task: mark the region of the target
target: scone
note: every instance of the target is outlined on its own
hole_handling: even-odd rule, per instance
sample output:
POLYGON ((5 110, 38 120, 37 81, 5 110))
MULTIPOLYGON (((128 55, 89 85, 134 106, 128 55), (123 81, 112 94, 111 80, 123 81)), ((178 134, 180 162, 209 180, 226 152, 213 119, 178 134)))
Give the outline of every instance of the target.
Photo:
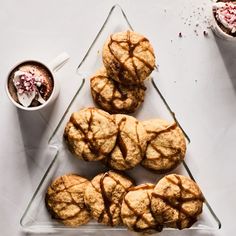
POLYGON ((146 152, 143 160, 141 164, 146 168, 156 171, 158 173, 165 173, 177 167, 180 162, 184 159, 186 151, 186 144, 185 137, 183 133, 176 123, 171 123, 164 120, 158 119, 154 119, 150 120, 144 121, 142 123, 146 130, 148 134, 148 142, 146 152))
POLYGON ((161 231, 163 227, 157 223, 155 217, 153 217, 153 214, 151 210, 151 195, 155 186, 155 185, 147 183, 143 184, 130 188, 128 193, 124 197, 121 209, 121 217, 124 225, 128 227, 131 230, 138 232, 152 232, 153 230, 157 231, 161 231))
POLYGON ((123 198, 126 193, 131 186, 133 186, 133 181, 129 178, 123 175, 117 173, 113 171, 109 171, 98 175, 93 178, 88 186, 85 191, 84 199, 85 203, 91 214, 94 219, 101 223, 112 226, 120 225, 122 223, 120 215, 121 206, 123 198))
POLYGON ((96 108, 86 108, 74 113, 71 116, 69 121, 66 126, 64 132, 64 137, 70 151, 77 156, 77 157, 86 161, 95 161, 100 160, 106 157, 113 149, 115 145, 117 136, 118 129, 111 115, 104 111, 96 108))
POLYGON ((84 192, 89 183, 89 182, 86 178, 73 174, 69 174, 60 177, 55 180, 51 184, 48 188, 45 199, 46 206, 49 212, 51 213, 52 217, 56 219, 66 225, 74 227, 78 226, 82 224, 86 224, 90 219, 90 215, 89 212, 85 206, 84 201, 84 192))
POLYGON ((123 32, 119 32, 112 35, 108 38, 103 48, 103 63, 107 70, 109 75, 115 80, 120 83, 127 84, 139 84, 146 80, 155 67, 155 57, 153 48, 150 43, 148 39, 141 35, 133 31, 127 31, 123 32))
POLYGON ((171 174, 164 177, 158 182, 152 194, 151 203, 151 208, 156 221, 163 225, 167 227, 182 229, 191 227, 197 220, 197 218, 202 211, 202 208, 204 199, 201 191, 198 186, 194 181, 187 177, 175 174, 171 174))
POLYGON ((144 100, 146 86, 142 83, 139 85, 134 86, 130 85, 123 85, 111 79, 107 74, 107 70, 103 67, 94 74, 90 80, 91 93, 94 101, 99 106, 110 113, 134 113, 144 100))
POLYGON ((107 165, 114 169, 119 170, 125 170, 133 168, 141 162, 143 158, 144 153, 146 149, 147 139, 147 135, 146 131, 141 122, 140 122, 135 118, 131 116, 119 114, 114 115, 115 122, 118 127, 118 133, 117 140, 115 146, 112 151, 106 159, 104 159, 107 165))

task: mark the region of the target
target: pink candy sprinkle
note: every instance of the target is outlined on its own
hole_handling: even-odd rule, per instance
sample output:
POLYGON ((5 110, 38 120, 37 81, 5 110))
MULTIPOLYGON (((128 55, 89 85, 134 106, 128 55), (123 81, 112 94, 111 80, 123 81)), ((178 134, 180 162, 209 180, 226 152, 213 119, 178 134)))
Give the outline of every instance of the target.
POLYGON ((219 19, 217 20, 221 20, 220 19, 219 17, 221 16, 228 25, 230 28, 231 29, 235 28, 236 26, 236 5, 232 3, 227 3, 222 7, 221 7, 216 10, 216 14, 217 14, 219 19))
POLYGON ((17 89, 20 94, 25 93, 30 93, 38 89, 35 88, 41 86, 43 81, 42 78, 39 77, 35 78, 35 76, 31 73, 26 73, 24 74, 19 76, 19 80, 15 83, 15 85, 17 89))
POLYGON ((24 92, 24 90, 22 89, 20 89, 18 90, 19 94, 23 94, 24 92))

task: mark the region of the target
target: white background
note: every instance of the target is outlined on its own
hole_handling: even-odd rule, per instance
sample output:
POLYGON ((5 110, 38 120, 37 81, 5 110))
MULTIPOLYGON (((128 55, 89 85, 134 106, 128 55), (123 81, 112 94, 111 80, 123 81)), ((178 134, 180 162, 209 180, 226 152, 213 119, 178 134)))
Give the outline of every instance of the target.
POLYGON ((236 42, 227 42, 214 36, 208 27, 207 18, 210 1, 200 0, 159 0, 139 1, 131 0, 118 1, 39 0, 2 0, 0 4, 0 76, 0 106, 1 110, 0 127, 0 234, 5 236, 12 235, 24 235, 19 224, 19 220, 25 209, 43 174, 43 168, 39 169, 37 163, 44 157, 37 156, 37 160, 27 155, 26 149, 40 146, 47 140, 73 95, 73 75, 75 70, 105 19, 108 12, 114 3, 118 3, 123 7, 136 31, 143 33, 150 39, 155 49, 161 77, 160 82, 165 96, 181 123, 191 138, 191 158, 188 162, 195 177, 222 223, 222 229, 214 232, 197 231, 165 232, 160 235, 234 235, 235 226, 236 194, 236 155, 236 68, 235 64, 236 48, 236 42), (5 82, 7 74, 13 65, 24 59, 37 59, 46 62, 58 55, 61 51, 67 51, 71 57, 70 62, 57 74, 61 84, 61 92, 55 105, 45 112, 46 120, 49 125, 45 125, 45 121, 37 113, 28 113, 20 111, 13 106, 8 99, 5 92, 5 82), (202 34, 205 29, 208 33, 207 38, 202 34), (178 37, 180 31, 184 37, 178 37))

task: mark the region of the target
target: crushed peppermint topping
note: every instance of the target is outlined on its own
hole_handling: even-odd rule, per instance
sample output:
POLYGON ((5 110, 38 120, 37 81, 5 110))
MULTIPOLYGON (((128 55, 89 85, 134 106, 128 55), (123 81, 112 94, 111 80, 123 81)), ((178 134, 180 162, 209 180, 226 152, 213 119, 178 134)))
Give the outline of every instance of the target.
POLYGON ((236 6, 234 3, 230 2, 218 2, 213 5, 213 10, 216 16, 217 21, 219 21, 223 26, 231 31, 231 33, 235 33, 236 31, 236 6))
POLYGON ((41 104, 45 102, 45 101, 41 96, 39 92, 39 88, 42 86, 43 82, 43 78, 38 76, 35 76, 34 70, 32 69, 28 72, 20 71, 16 71, 14 75, 13 82, 17 90, 17 95, 20 102, 23 106, 28 107, 34 99, 38 100, 41 104))
POLYGON ((39 87, 42 85, 43 79, 39 77, 35 77, 34 74, 29 73, 25 72, 19 75, 18 74, 18 79, 14 79, 14 84, 19 93, 29 93, 35 90, 36 90, 36 86, 39 87))

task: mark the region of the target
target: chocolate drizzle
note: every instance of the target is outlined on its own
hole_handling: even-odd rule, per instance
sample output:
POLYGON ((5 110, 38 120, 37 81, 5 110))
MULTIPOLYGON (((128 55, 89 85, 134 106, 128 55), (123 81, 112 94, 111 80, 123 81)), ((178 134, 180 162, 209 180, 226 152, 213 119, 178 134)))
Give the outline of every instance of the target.
POLYGON ((113 217, 113 212, 111 212, 111 205, 113 204, 115 205, 115 209, 120 208, 121 208, 121 204, 123 199, 124 194, 129 190, 124 186, 123 186, 121 182, 113 176, 112 175, 110 171, 108 171, 102 175, 99 182, 100 188, 101 189, 96 189, 94 185, 92 183, 92 185, 95 189, 97 191, 100 193, 104 203, 104 208, 101 213, 99 217, 98 216, 98 221, 99 223, 104 221, 105 214, 108 218, 108 225, 114 226, 113 217), (111 178, 116 184, 117 185, 121 185, 124 190, 119 199, 117 203, 112 200, 112 196, 108 197, 106 192, 104 182, 105 178, 111 178))
POLYGON ((175 221, 168 219, 169 220, 164 219, 164 213, 162 216, 163 220, 163 224, 172 224, 174 223, 178 229, 188 228, 192 226, 197 220, 197 216, 201 213, 202 209, 198 209, 194 214, 189 213, 187 210, 183 209, 182 205, 187 202, 191 201, 191 202, 195 201, 199 201, 203 202, 204 200, 203 196, 202 196, 201 192, 197 195, 189 189, 183 187, 183 184, 181 178, 177 175, 173 175, 177 178, 177 183, 167 176, 164 178, 169 181, 171 185, 176 185, 177 187, 178 185, 180 197, 174 196, 165 196, 165 193, 159 195, 156 191, 152 193, 152 197, 156 198, 160 198, 165 204, 166 206, 175 210, 178 212, 178 219, 175 221), (184 192, 189 194, 192 196, 190 197, 184 197, 183 194, 184 192), (187 226, 183 225, 183 221, 187 222, 187 226))
POLYGON ((135 111, 136 109, 143 101, 144 92, 146 88, 142 83, 136 86, 130 85, 125 85, 121 84, 114 80, 113 80, 107 76, 105 71, 101 71, 100 73, 90 79, 91 83, 91 90, 93 98, 96 104, 97 104, 105 110, 114 113, 130 113, 135 111), (104 83, 102 87, 96 89, 96 83, 97 79, 99 83, 102 79, 104 83), (106 91, 112 90, 111 96, 106 91), (121 103, 116 104, 116 101, 120 101, 121 103), (106 95, 103 95, 103 91, 104 93, 106 95))
MULTIPOLYGON (((153 135, 149 141, 148 140, 147 146, 149 146, 153 148, 160 156, 148 159, 146 154, 145 156, 144 154, 144 160, 156 161, 159 160, 162 164, 163 170, 157 170, 159 171, 163 171, 163 173, 172 169, 176 167, 178 163, 182 160, 182 152, 181 148, 175 147, 174 147, 170 145, 158 144, 160 145, 155 144, 155 140, 159 137, 158 136, 164 133, 170 132, 170 131, 175 129, 178 127, 177 123, 173 123, 173 124, 159 131, 148 131, 147 129, 147 133, 149 133, 153 134, 153 135), (162 148, 170 149, 172 154, 168 154, 167 156, 166 153, 165 155, 161 149, 162 148), (164 168, 164 160, 167 159, 168 159, 171 164, 171 166, 170 168, 168 164, 168 167, 164 168)), ((146 166, 149 168, 152 168, 150 167, 146 166)))
MULTIPOLYGON (((124 117, 118 122, 117 127, 118 125, 118 131, 116 143, 114 147, 114 149, 117 145, 119 148, 119 149, 121 152, 123 156, 124 160, 125 160, 127 156, 127 151, 128 153, 126 145, 123 141, 122 137, 121 136, 121 131, 125 125, 126 119, 126 117, 124 117)), ((111 154, 113 151, 112 149, 112 151, 111 154)))
POLYGON ((152 185, 145 184, 147 185, 141 184, 143 185, 136 186, 129 188, 129 193, 131 191, 146 190, 154 189, 154 186, 152 185))
MULTIPOLYGON (((114 58, 115 59, 113 63, 113 64, 109 66, 115 66, 115 71, 110 68, 113 73, 117 72, 117 75, 120 81, 120 82, 124 82, 122 80, 126 79, 126 77, 130 77, 132 78, 132 82, 138 84, 136 83, 141 83, 148 75, 143 78, 142 79, 140 75, 141 73, 138 68, 134 60, 135 59, 143 63, 150 71, 151 72, 154 68, 154 66, 150 64, 145 60, 138 56, 140 53, 140 51, 135 52, 137 47, 139 47, 144 46, 140 43, 146 42, 150 43, 149 42, 145 37, 141 38, 138 42, 134 43, 131 38, 131 32, 127 30, 127 38, 124 40, 115 40, 111 34, 110 39, 108 46, 109 51, 114 58), (119 45, 119 47, 123 50, 128 51, 128 55, 126 59, 122 62, 116 52, 112 47, 113 44, 119 45), (134 72, 128 67, 126 63, 129 60, 131 60, 133 68, 134 68, 134 72), (122 44, 128 45, 126 46, 122 46, 122 44), (127 72, 128 72, 128 76, 127 76, 127 72)), ((150 52, 153 57, 155 57, 153 52, 152 51, 148 46, 144 50, 150 52)))
MULTIPOLYGON (((160 154, 160 156, 159 157, 148 159, 152 161, 158 160, 161 161, 163 167, 164 165, 164 160, 167 159, 172 163, 172 167, 170 168, 165 168, 164 172, 165 171, 169 170, 168 171, 176 166, 176 162, 177 164, 180 160, 181 162, 180 153, 181 155, 181 150, 180 148, 176 148, 169 146, 163 146, 162 144, 162 147, 167 148, 173 150, 173 153, 168 155, 165 155, 157 146, 152 143, 150 143, 150 145, 156 152, 160 154)), ((147 159, 147 157, 144 158, 147 159)))
MULTIPOLYGON (((143 232, 149 230, 155 230, 159 232, 162 231, 163 226, 156 222, 155 218, 151 210, 151 198, 150 198, 148 190, 154 189, 154 185, 141 185, 139 186, 133 187, 129 189, 129 193, 131 191, 146 190, 146 194, 148 199, 149 199, 148 210, 150 210, 150 212, 154 221, 155 222, 150 222, 144 215, 148 212, 141 212, 143 213, 138 212, 135 208, 131 206, 130 202, 126 199, 126 197, 124 198, 124 202, 131 212, 135 215, 136 219, 132 226, 132 229, 137 232, 143 232), (138 223, 140 220, 144 221, 147 226, 146 227, 142 229, 138 227, 138 223)), ((128 215, 123 215, 123 219, 125 217, 129 217, 130 215, 130 214, 128 215)))
POLYGON ((123 163, 119 161, 119 166, 122 165, 123 167, 122 171, 123 170, 128 169, 133 167, 133 163, 131 163, 132 158, 130 158, 130 155, 134 155, 128 150, 127 144, 124 140, 124 136, 128 138, 138 149, 139 151, 140 159, 142 159, 144 151, 144 149, 142 146, 138 131, 138 125, 141 124, 137 121, 135 121, 135 134, 136 138, 131 137, 125 130, 124 127, 126 126, 126 122, 127 118, 126 117, 122 117, 122 118, 118 123, 118 132, 115 146, 113 150, 111 152, 110 157, 107 158, 106 162, 107 164, 115 169, 117 169, 115 164, 117 161, 115 156, 114 155, 114 149, 118 147, 121 153, 123 161, 123 163))
MULTIPOLYGON (((103 145, 98 144, 98 140, 105 140, 105 141, 117 135, 117 130, 112 133, 105 135, 101 137, 95 137, 96 133, 92 130, 92 126, 95 120, 94 116, 94 112, 98 113, 105 118, 109 119, 109 117, 107 117, 103 114, 98 111, 100 110, 96 110, 96 112, 92 107, 91 109, 87 109, 90 113, 90 115, 87 121, 87 129, 84 129, 81 125, 76 119, 73 114, 70 118, 70 121, 72 125, 78 132, 82 134, 82 138, 78 141, 83 141, 87 146, 94 158, 95 161, 97 156, 98 159, 99 157, 107 155, 107 151, 102 150, 103 145)), ((70 147, 71 146, 71 142, 78 142, 77 138, 76 140, 72 139, 70 141, 70 129, 67 133, 67 131, 64 132, 64 137, 67 142, 69 145, 71 151, 72 150, 74 154, 75 152, 74 147, 70 147)), ((80 154, 82 158, 86 161, 90 161, 88 157, 88 154, 84 153, 85 149, 84 148, 80 154)), ((114 123, 111 119, 109 120, 114 123)))
POLYGON ((75 186, 82 185, 86 183, 87 182, 88 184, 88 180, 85 179, 85 180, 69 186, 67 188, 64 180, 64 176, 63 176, 57 181, 59 182, 58 184, 54 183, 49 187, 53 190, 53 193, 52 194, 46 193, 45 200, 46 206, 49 212, 51 213, 52 217, 52 218, 62 220, 69 220, 74 218, 80 214, 81 212, 81 210, 86 209, 85 206, 85 204, 81 202, 77 202, 74 198, 72 194, 69 190, 75 186), (66 210, 70 205, 76 205, 80 210, 72 216, 66 217, 66 219, 61 217, 60 214, 60 212, 62 212, 66 210), (65 201, 55 199, 56 196, 63 192, 64 192, 68 193, 70 197, 70 201, 67 200, 65 201), (58 206, 58 204, 63 204, 63 207, 59 209, 58 206), (62 184, 65 187, 62 189, 58 186, 62 184))
POLYGON ((136 120, 135 123, 135 131, 137 139, 137 141, 135 142, 138 147, 138 148, 140 152, 140 154, 143 158, 144 150, 143 149, 145 148, 142 148, 140 139, 138 129, 139 123, 140 125, 139 121, 136 120))
MULTIPOLYGON (((88 136, 89 130, 91 133, 91 124, 93 121, 93 114, 91 110, 90 115, 90 117, 88 121, 88 130, 86 133, 84 130, 74 117, 73 115, 71 116, 70 121, 71 122, 72 122, 75 128, 80 131, 83 135, 83 140, 88 146, 92 153, 95 153, 93 154, 98 155, 98 151, 96 147, 94 141, 92 136, 92 138, 88 136)), ((88 159, 86 155, 85 156, 83 151, 81 155, 85 161, 88 161, 88 159)))
MULTIPOLYGON (((101 214, 102 217, 104 213, 106 213, 108 217, 109 223, 112 227, 113 225, 112 214, 110 210, 111 203, 112 203, 110 199, 107 197, 104 185, 104 179, 108 176, 109 176, 108 172, 107 172, 101 177, 100 181, 100 185, 101 193, 103 199, 104 205, 104 209, 103 214, 101 214)), ((98 221, 99 223, 101 219, 102 220, 101 218, 100 220, 100 216, 98 221)))
MULTIPOLYGON (((95 101, 95 102, 99 104, 99 97, 103 98, 101 99, 106 99, 100 95, 109 83, 109 81, 107 77, 108 76, 99 75, 95 75, 97 76, 93 77, 90 79, 91 83, 92 84, 95 79, 104 79, 108 80, 106 82, 99 91, 95 90, 92 85, 91 87, 91 91, 93 91, 95 95, 93 97, 95 101)), ((113 92, 114 94, 114 91, 113 92)))

